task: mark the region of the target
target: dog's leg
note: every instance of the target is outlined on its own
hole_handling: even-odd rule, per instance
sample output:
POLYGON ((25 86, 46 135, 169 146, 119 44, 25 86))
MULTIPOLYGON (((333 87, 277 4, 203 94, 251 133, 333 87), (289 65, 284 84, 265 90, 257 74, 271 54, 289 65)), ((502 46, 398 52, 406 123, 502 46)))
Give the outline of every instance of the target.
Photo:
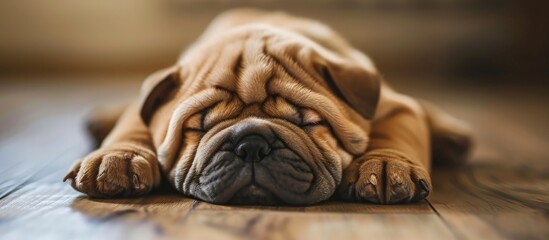
POLYGON ((426 113, 428 120, 430 130, 432 145, 433 164, 436 166, 455 166, 464 164, 468 158, 473 145, 472 129, 465 123, 455 118, 429 103, 422 101, 421 103, 426 113))
POLYGON ((86 125, 88 133, 94 142, 95 148, 98 148, 112 130, 120 117, 126 108, 128 107, 129 103, 112 106, 104 106, 94 109, 87 117, 86 125))
POLYGON ((345 169, 338 193, 343 199, 388 204, 417 201, 425 198, 431 190, 431 183, 429 174, 430 164, 430 138, 427 118, 423 109, 414 99, 394 92, 389 89, 385 88, 379 103, 379 109, 373 122, 368 149, 365 154, 357 158, 345 169))
POLYGON ((147 128, 140 117, 138 104, 132 104, 123 112, 113 129, 104 141, 99 149, 93 152, 81 160, 76 162, 64 180, 72 180, 71 186, 79 191, 87 194, 93 197, 103 197, 124 196, 141 195, 147 193, 153 188, 160 184, 160 173, 155 151, 152 142, 150 134, 147 128))

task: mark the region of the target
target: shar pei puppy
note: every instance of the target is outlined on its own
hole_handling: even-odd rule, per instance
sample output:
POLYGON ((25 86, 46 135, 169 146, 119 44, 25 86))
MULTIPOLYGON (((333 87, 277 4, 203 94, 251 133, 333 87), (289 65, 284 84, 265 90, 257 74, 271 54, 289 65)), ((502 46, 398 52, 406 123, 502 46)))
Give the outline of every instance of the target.
POLYGON ((457 163, 466 158, 472 141, 469 132, 464 124, 429 104, 399 93, 387 85, 367 56, 351 46, 339 35, 322 23, 281 13, 272 13, 255 10, 234 10, 218 16, 205 32, 181 57, 174 65, 152 74, 143 83, 140 97, 122 110, 94 113, 90 125, 101 145, 98 149, 73 165, 65 180, 70 180, 75 189, 92 197, 123 197, 143 195, 163 184, 168 184, 184 195, 219 204, 277 204, 304 205, 316 203, 330 198, 384 204, 405 203, 425 199, 431 191, 430 171, 432 159, 445 163, 457 163))

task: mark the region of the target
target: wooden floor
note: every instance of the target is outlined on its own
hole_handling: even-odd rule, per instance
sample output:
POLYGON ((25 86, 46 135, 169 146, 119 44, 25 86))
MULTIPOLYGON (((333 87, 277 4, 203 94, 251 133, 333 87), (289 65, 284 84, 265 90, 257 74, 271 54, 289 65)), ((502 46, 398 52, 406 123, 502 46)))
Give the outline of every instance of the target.
POLYGON ((477 133, 477 145, 470 164, 460 169, 437 169, 433 172, 434 192, 427 200, 416 204, 387 206, 332 201, 308 207, 236 207, 212 205, 183 197, 166 188, 144 198, 109 200, 93 200, 76 192, 60 181, 71 163, 91 150, 82 127, 84 116, 92 107, 109 102, 122 101, 138 91, 140 75, 124 76, 2 77, 0 84, 0 239, 147 239, 155 237, 193 239, 470 239, 549 239, 549 171, 548 130, 549 114, 546 108, 547 96, 530 94, 525 97, 515 91, 482 91, 475 88, 461 88, 432 85, 426 86, 411 86, 405 82, 396 85, 403 91, 432 101, 472 124, 477 133), (75 77, 81 81, 71 81, 75 77))

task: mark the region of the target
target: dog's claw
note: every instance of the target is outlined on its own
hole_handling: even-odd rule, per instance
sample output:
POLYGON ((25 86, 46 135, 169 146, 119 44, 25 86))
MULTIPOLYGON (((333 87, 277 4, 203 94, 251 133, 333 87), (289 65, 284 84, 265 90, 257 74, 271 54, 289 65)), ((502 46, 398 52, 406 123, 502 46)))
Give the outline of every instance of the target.
POLYGON ((72 181, 74 181, 75 176, 76 178, 76 173, 74 171, 71 171, 63 178, 63 182, 65 182, 70 179, 72 181))
POLYGON ((365 195, 361 197, 368 201, 374 203, 378 201, 379 199, 376 188, 374 183, 371 183, 367 185, 364 190, 365 195))
POLYGON ((147 188, 147 186, 140 181, 138 176, 135 173, 132 178, 132 180, 134 188, 134 192, 138 195, 140 195, 144 193, 147 188))
POLYGON ((351 186, 350 184, 347 190, 347 195, 349 198, 353 198, 355 195, 355 187, 352 183, 351 186))
POLYGON ((426 180, 421 179, 420 181, 419 179, 419 184, 421 188, 420 193, 421 194, 419 194, 421 198, 424 198, 428 196, 430 192, 430 188, 429 187, 425 181, 426 180))

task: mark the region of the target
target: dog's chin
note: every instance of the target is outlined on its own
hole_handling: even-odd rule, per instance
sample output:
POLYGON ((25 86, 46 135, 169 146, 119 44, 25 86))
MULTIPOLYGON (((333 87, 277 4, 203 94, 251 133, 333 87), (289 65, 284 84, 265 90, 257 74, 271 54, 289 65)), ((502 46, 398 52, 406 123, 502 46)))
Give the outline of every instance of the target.
POLYGON ((244 187, 234 194, 234 195, 228 203, 236 205, 277 205, 285 203, 280 200, 277 196, 270 191, 254 183, 244 187))

